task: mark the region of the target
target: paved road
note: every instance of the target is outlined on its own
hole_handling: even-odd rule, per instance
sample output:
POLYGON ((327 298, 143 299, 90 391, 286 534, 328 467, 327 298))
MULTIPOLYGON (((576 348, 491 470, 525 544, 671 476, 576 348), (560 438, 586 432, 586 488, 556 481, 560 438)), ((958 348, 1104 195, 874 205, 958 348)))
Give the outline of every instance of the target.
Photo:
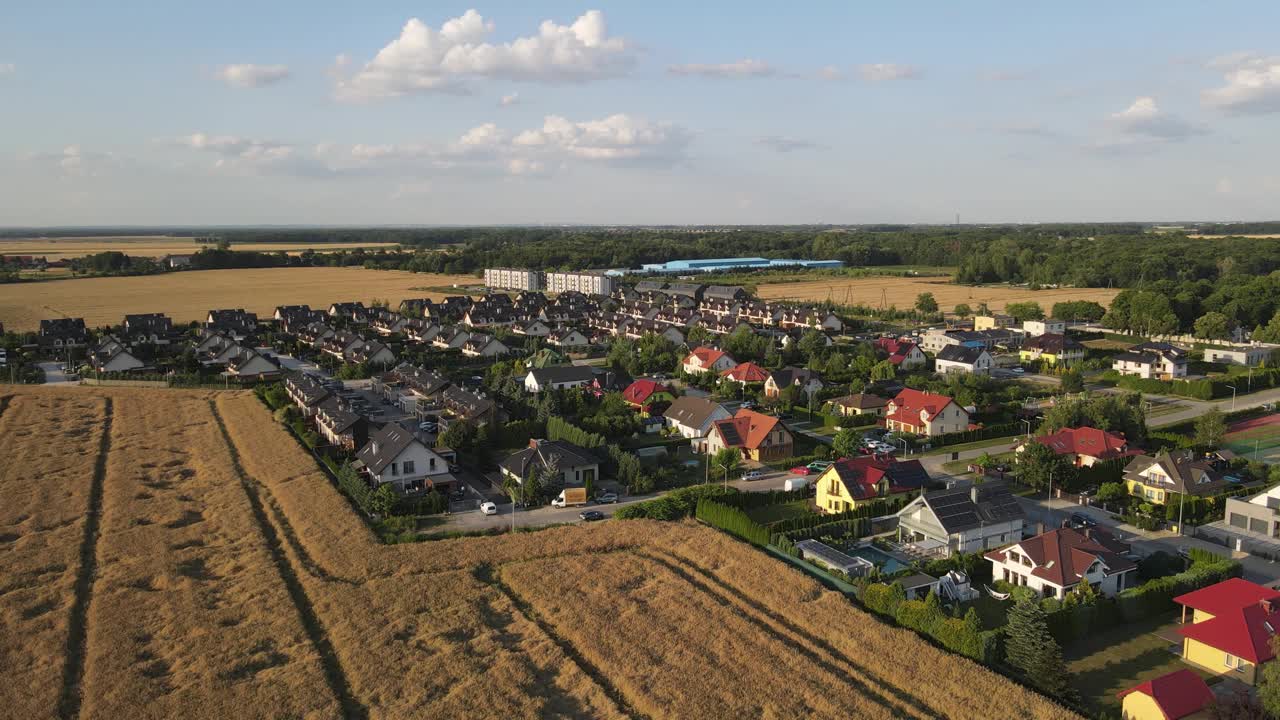
POLYGON ((63 369, 63 363, 55 361, 47 361, 38 363, 39 367, 44 371, 46 384, 78 384, 78 381, 72 380, 68 380, 67 376, 63 369))

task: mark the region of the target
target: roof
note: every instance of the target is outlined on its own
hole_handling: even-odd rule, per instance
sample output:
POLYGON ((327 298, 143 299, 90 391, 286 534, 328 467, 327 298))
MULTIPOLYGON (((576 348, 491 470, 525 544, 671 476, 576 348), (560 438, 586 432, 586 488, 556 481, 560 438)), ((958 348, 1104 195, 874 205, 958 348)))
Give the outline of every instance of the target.
MULTIPOLYGON (((1016 498, 1003 483, 989 482, 965 488, 958 488, 925 493, 921 498, 936 517, 938 522, 949 535, 991 523, 997 523, 1026 518, 1016 498)), ((908 505, 901 513, 912 506, 908 505)))
POLYGON ((915 342, 897 340, 892 338, 879 338, 874 343, 876 347, 882 349, 888 353, 890 362, 896 365, 901 363, 916 347, 915 342))
POLYGON ((986 350, 980 347, 974 347, 958 345, 948 345, 940 350, 936 355, 936 359, 946 361, 962 363, 972 365, 978 361, 982 355, 986 353, 986 350))
POLYGON ((769 373, 762 367, 754 363, 748 361, 739 364, 732 368, 721 373, 722 376, 732 380, 744 383, 759 383, 764 382, 769 378, 769 373))
MULTIPOLYGON (((1270 596, 1240 607, 1223 609, 1211 619, 1180 627, 1177 632, 1185 637, 1196 640, 1218 650, 1258 664, 1274 659, 1275 655, 1270 643, 1280 625, 1280 600, 1270 596)), ((1248 596, 1253 593, 1247 590, 1242 596, 1248 596)))
POLYGON ((534 439, 530 441, 530 446, 510 455, 501 462, 501 468, 521 478, 526 477, 530 466, 536 463, 544 467, 554 457, 558 459, 558 465, 561 469, 599 464, 599 460, 588 450, 567 441, 534 439))
POLYGON ((415 443, 421 444, 410 431, 392 423, 371 434, 368 442, 358 451, 356 456, 373 474, 378 475, 406 449, 415 443))
POLYGON ((1230 610, 1253 604, 1265 599, 1280 599, 1280 591, 1250 582, 1241 578, 1230 578, 1221 582, 1173 598, 1174 602, 1184 606, 1203 611, 1216 616, 1224 614, 1230 610))
POLYGON ((717 421, 713 428, 720 436, 726 447, 740 447, 748 449, 755 449, 760 447, 769 435, 781 422, 777 417, 755 412, 747 409, 741 409, 730 419, 717 421))
POLYGON ((780 388, 793 384, 798 385, 806 385, 813 380, 819 380, 818 374, 812 370, 790 366, 772 372, 770 375, 775 385, 780 388))
MULTIPOLYGON (((684 362, 689 363, 692 359, 697 358, 703 367, 708 367, 713 364, 721 358, 726 356, 725 352, 715 348, 701 346, 691 351, 689 355, 685 358, 684 362)), ((732 361, 732 357, 728 358, 732 361)))
POLYGON ((904 590, 911 590, 927 586, 932 585, 938 582, 938 578, 922 573, 914 573, 908 575, 896 578, 892 581, 900 584, 904 590))
POLYGON ((1202 678, 1192 670, 1184 668, 1137 685, 1118 694, 1122 698, 1132 693, 1137 692, 1150 696, 1156 703, 1167 720, 1177 720, 1202 710, 1214 701, 1214 694, 1202 678))
POLYGON ((853 458, 840 459, 824 472, 823 477, 830 473, 839 479, 849 493, 855 500, 870 499, 878 496, 878 485, 883 480, 887 480, 889 493, 899 493, 922 489, 929 483, 930 478, 919 460, 898 461, 890 457, 866 455, 853 458))
POLYGON ((892 399, 895 409, 887 415, 887 419, 909 419, 911 423, 919 422, 922 410, 928 419, 934 418, 953 401, 950 397, 942 395, 904 388, 892 399))
POLYGON ((1203 495, 1218 489, 1226 482, 1211 462, 1198 456, 1194 451, 1187 450, 1170 452, 1166 449, 1158 452, 1155 456, 1143 455, 1136 456, 1125 468, 1124 475, 1126 479, 1149 483, 1141 474, 1153 466, 1157 466, 1172 482, 1167 485, 1170 489, 1183 494, 1203 495))
POLYGON ((669 421, 693 428, 701 428, 717 409, 724 410, 722 406, 713 401, 703 398, 688 396, 677 397, 663 414, 669 421))
POLYGON ((1077 428, 1063 428, 1052 434, 1036 437, 1035 441, 1052 449, 1059 455, 1074 454, 1106 460, 1141 454, 1141 450, 1128 446, 1126 438, 1121 434, 1108 432, 1100 429, 1086 426, 1077 428))
POLYGON ((594 377, 594 370, 589 366, 582 366, 566 365, 532 369, 529 373, 539 385, 570 382, 588 382, 594 377))
MULTIPOLYGON (((1069 528, 1059 528, 1021 541, 1009 547, 1019 547, 1035 565, 1030 574, 1061 587, 1069 586, 1078 582, 1095 562, 1101 561, 1108 576, 1135 569, 1137 564, 1124 558, 1123 553, 1129 552, 1129 546, 1114 539, 1108 532, 1097 529, 1082 532, 1069 528)), ((997 562, 1005 562, 1005 553, 1009 548, 987 552, 986 557, 997 562)))
POLYGON ((657 393, 663 392, 670 393, 670 389, 665 385, 650 379, 639 379, 627 386, 623 392, 624 399, 628 402, 633 404, 642 405, 646 404, 651 396, 657 393))
POLYGON ((1084 350, 1084 346, 1074 339, 1059 333, 1045 333, 1026 340, 1023 344, 1023 348, 1039 349, 1044 352, 1052 354, 1057 354, 1067 350, 1084 350))
POLYGON ((888 399, 882 397, 877 395, 859 393, 835 398, 829 401, 831 403, 835 405, 860 409, 870 409, 883 407, 888 404, 888 399))

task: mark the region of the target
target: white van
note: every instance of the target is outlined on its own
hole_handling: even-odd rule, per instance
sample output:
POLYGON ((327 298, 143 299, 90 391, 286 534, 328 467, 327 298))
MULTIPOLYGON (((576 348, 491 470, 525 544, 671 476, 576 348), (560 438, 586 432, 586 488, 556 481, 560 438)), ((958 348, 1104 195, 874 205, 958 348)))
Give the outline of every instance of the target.
POLYGON ((788 478, 784 484, 784 491, 796 491, 808 487, 810 483, 807 478, 788 478))

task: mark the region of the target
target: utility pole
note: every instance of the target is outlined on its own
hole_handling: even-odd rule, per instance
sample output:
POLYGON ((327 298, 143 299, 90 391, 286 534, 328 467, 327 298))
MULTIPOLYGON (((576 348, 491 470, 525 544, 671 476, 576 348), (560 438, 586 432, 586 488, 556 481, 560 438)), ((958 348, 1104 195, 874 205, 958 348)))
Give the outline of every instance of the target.
POLYGON ((1225 385, 1232 390, 1232 397, 1231 412, 1234 412, 1236 408, 1236 399, 1237 387, 1230 385, 1225 385))
POLYGON ((1180 536, 1184 536, 1183 527, 1183 512, 1185 500, 1185 493, 1179 493, 1180 498, 1179 507, 1178 530, 1180 536))

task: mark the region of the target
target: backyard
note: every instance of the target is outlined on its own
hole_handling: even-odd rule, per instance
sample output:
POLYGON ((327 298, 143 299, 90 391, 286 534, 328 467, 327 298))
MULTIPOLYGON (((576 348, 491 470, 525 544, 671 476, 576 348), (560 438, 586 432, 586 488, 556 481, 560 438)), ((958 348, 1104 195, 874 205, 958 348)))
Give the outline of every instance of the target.
POLYGON ((1207 679, 1212 676, 1183 662, 1177 654, 1180 644, 1175 613, 1168 613, 1119 626, 1109 631, 1098 633, 1063 648, 1073 686, 1080 694, 1085 704, 1096 713, 1105 710, 1115 711, 1119 708, 1118 693, 1139 683, 1184 668, 1190 668, 1207 679))

